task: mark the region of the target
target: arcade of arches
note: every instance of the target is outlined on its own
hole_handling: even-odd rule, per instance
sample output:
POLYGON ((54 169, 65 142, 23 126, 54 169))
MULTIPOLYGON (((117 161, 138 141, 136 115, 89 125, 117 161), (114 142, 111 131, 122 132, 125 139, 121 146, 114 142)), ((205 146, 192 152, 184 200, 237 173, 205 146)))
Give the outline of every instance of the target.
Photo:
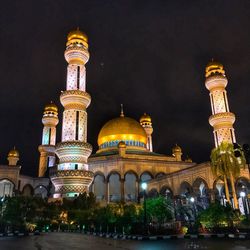
MULTIPOLYGON (((177 199, 181 199, 185 202, 189 201, 192 196, 195 200, 197 206, 203 209, 207 207, 210 202, 217 200, 222 203, 220 204, 225 204, 226 200, 224 188, 224 184, 223 179, 219 177, 217 178, 214 177, 211 170, 211 166, 209 162, 206 163, 198 164, 192 167, 187 170, 179 171, 174 173, 168 174, 158 179, 153 179, 148 182, 148 193, 156 195, 160 194, 165 196, 168 195, 177 199)), ((236 180, 236 191, 239 203, 239 209, 245 214, 244 208, 243 199, 240 194, 243 192, 248 196, 250 192, 250 187, 249 172, 247 168, 241 170, 240 176, 236 180)), ((228 181, 230 196, 232 204, 233 204, 232 190, 229 179, 228 181)), ((246 208, 249 214, 250 213, 249 205, 247 205, 246 208)))

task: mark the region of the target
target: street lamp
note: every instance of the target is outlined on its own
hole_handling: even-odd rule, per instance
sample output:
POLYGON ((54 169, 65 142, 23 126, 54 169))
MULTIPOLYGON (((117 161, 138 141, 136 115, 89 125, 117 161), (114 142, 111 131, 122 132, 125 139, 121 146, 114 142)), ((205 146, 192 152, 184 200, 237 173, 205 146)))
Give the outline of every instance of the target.
POLYGON ((143 182, 141 185, 141 187, 143 191, 144 205, 143 203, 144 207, 144 220, 145 232, 147 232, 148 234, 147 219, 146 204, 146 197, 147 183, 143 182))
POLYGON ((196 215, 195 202, 195 198, 194 197, 190 197, 190 202, 192 203, 194 214, 194 219, 196 222, 196 215))

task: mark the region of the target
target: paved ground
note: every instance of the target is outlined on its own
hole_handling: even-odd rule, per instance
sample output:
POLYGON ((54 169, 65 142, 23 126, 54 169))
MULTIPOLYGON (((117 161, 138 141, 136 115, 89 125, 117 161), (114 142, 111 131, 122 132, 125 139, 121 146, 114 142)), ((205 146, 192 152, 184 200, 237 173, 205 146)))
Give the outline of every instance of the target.
POLYGON ((238 240, 222 239, 217 239, 185 240, 187 239, 156 241, 142 241, 116 240, 83 235, 81 234, 59 233, 51 233, 38 236, 23 237, 17 238, 0 238, 0 250, 79 250, 111 250, 116 249, 125 250, 173 250, 196 249, 226 250, 243 250, 250 249, 250 241, 246 240, 242 241, 238 240))

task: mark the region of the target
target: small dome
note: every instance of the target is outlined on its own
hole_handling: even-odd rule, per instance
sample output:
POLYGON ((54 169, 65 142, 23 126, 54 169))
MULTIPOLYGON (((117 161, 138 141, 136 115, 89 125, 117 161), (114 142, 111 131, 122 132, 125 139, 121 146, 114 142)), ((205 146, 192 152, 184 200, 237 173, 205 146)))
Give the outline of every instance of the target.
POLYGON ((220 74, 225 75, 225 72, 223 68, 223 65, 219 62, 213 60, 207 64, 205 72, 205 76, 208 77, 215 74, 220 74))
POLYGON ((68 42, 72 41, 73 43, 73 40, 81 40, 87 43, 88 42, 88 38, 86 34, 78 29, 76 30, 74 30, 68 33, 67 38, 68 42))
POLYGON ((176 153, 180 152, 181 154, 182 150, 181 147, 176 144, 172 149, 173 154, 174 153, 176 153))
POLYGON ((15 146, 14 149, 10 150, 8 154, 8 157, 18 157, 19 159, 19 154, 18 150, 15 149, 15 146))
POLYGON ((192 158, 188 156, 187 156, 185 160, 185 162, 190 162, 188 163, 192 162, 192 158))
POLYGON ((118 145, 118 148, 126 148, 126 145, 124 141, 120 141, 118 145))
POLYGON ((44 109, 44 113, 51 112, 53 112, 58 113, 58 109, 56 105, 51 101, 51 103, 47 104, 44 109))
POLYGON ((151 123, 151 118, 148 114, 144 113, 141 117, 140 119, 140 123, 151 123))
POLYGON ((100 131, 98 137, 98 145, 100 149, 105 149, 117 147, 120 141, 122 141, 129 147, 134 147, 144 149, 146 148, 147 138, 145 131, 139 123, 135 120, 131 118, 127 117, 124 116, 123 112, 122 112, 120 117, 112 119, 105 124, 100 131))

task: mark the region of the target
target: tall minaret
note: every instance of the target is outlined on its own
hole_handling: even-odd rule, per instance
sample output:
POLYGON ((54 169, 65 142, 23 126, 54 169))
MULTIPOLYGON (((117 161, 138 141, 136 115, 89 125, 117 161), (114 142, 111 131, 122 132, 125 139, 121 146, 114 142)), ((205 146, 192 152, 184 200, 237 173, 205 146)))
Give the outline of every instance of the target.
POLYGON ((42 139, 42 145, 39 146, 38 149, 40 153, 39 167, 39 171, 38 176, 42 178, 45 174, 48 167, 56 166, 55 165, 55 154, 56 132, 56 126, 58 123, 58 110, 57 106, 53 103, 51 102, 50 104, 46 105, 44 111, 42 120, 43 126, 44 124, 42 139))
POLYGON ((87 161, 92 151, 92 146, 87 143, 87 115, 86 108, 89 106, 91 99, 90 95, 86 91, 86 72, 85 65, 89 59, 88 44, 87 36, 79 30, 75 30, 68 34, 65 53, 65 58, 68 63, 67 72, 67 76, 66 91, 61 92, 60 101, 64 107, 62 129, 62 142, 56 145, 56 153, 59 158, 59 163, 56 169, 51 172, 51 178, 52 182, 55 187, 55 192, 54 197, 75 197, 80 193, 87 192, 90 185, 93 179, 93 173, 89 171, 87 161))
POLYGON ((232 143, 236 142, 234 130, 233 125, 235 121, 235 115, 229 111, 228 99, 227 98, 227 93, 225 89, 227 85, 228 81, 225 75, 225 72, 222 64, 214 61, 211 61, 206 67, 206 74, 205 72, 206 79, 205 83, 206 87, 210 92, 210 100, 211 102, 212 114, 209 118, 209 123, 214 129, 213 134, 214 132, 215 147, 219 146, 223 142, 227 142, 232 143))
POLYGON ((152 137, 153 130, 151 118, 148 114, 144 113, 141 117, 140 119, 140 123, 141 125, 144 129, 146 133, 147 137, 147 146, 146 144, 147 149, 151 152, 153 152, 152 137))

